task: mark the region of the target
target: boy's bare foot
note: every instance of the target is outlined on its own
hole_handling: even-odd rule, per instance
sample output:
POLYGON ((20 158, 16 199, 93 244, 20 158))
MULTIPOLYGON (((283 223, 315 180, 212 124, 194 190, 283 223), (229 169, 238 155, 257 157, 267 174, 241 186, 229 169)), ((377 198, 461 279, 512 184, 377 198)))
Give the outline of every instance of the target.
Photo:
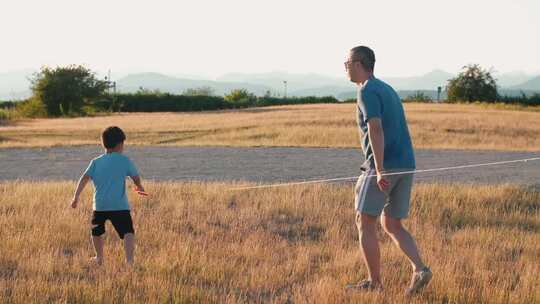
POLYGON ((122 273, 126 275, 130 274, 130 275, 135 273, 138 272, 140 267, 137 266, 139 265, 134 265, 134 263, 132 263, 126 262, 125 264, 120 267, 120 273, 122 273))
POLYGON ((101 266, 103 263, 103 259, 97 257, 93 257, 90 259, 90 263, 93 264, 98 265, 96 266, 101 266))

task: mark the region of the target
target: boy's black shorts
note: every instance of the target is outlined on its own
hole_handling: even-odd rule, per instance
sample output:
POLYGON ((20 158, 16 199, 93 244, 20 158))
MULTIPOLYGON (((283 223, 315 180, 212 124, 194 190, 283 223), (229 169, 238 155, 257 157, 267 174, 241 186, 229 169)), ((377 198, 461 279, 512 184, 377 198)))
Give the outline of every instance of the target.
POLYGON ((118 211, 93 211, 93 214, 91 222, 92 226, 92 236, 102 236, 105 232, 105 224, 106 220, 110 220, 113 226, 117 232, 120 238, 123 239, 125 234, 130 233, 134 233, 134 231, 130 210, 122 210, 118 211))

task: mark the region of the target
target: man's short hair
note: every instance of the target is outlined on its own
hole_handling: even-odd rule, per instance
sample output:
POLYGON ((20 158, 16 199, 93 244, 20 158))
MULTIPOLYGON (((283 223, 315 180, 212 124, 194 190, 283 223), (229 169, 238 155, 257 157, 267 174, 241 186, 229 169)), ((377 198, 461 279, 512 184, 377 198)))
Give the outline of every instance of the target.
POLYGON ((102 142, 104 147, 108 149, 112 149, 114 148, 119 144, 124 142, 126 138, 125 134, 124 133, 119 127, 115 126, 110 126, 112 127, 107 127, 102 133, 102 142))
POLYGON ((373 50, 366 46, 358 46, 351 49, 351 56, 352 60, 358 60, 366 70, 370 71, 374 71, 375 59, 375 55, 373 51, 373 50))

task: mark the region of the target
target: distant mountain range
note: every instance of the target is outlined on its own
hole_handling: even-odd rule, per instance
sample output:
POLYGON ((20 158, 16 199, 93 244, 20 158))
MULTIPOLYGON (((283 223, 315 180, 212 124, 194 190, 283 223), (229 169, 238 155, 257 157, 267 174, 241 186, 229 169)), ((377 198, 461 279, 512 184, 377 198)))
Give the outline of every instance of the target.
POLYGON ((254 83, 219 81, 178 78, 157 73, 141 73, 137 74, 131 74, 117 80, 117 89, 121 92, 135 92, 142 88, 147 89, 179 94, 190 88, 211 87, 216 95, 223 95, 234 89, 245 89, 257 95, 264 95, 266 91, 271 90, 270 87, 254 83))
POLYGON ((31 95, 30 88, 30 77, 38 70, 27 69, 4 73, 0 73, 0 100, 15 100, 27 98, 31 95))
MULTIPOLYGON (((286 86, 287 96, 334 96, 340 99, 352 98, 356 97, 356 87, 345 77, 332 77, 316 74, 295 74, 284 72, 273 72, 256 74, 238 73, 226 74, 214 80, 201 79, 195 76, 174 76, 157 73, 133 73, 116 79, 118 92, 136 92, 141 88, 179 94, 190 88, 211 87, 216 95, 223 95, 234 89, 242 88, 260 96, 269 92, 274 96, 284 96, 286 86)), ((441 86, 444 91, 447 82, 456 75, 440 70, 435 70, 424 75, 413 77, 379 77, 390 84, 399 92, 402 97, 407 97, 417 91, 421 91, 435 99, 437 95, 437 87, 441 86)), ((5 73, 0 73, 0 100, 14 100, 27 98, 30 94, 30 83, 29 78, 36 70, 27 69, 5 73)), ((523 91, 528 94, 535 92, 540 92, 540 75, 532 76, 520 72, 493 75, 497 80, 502 95, 516 95, 523 91)), ((446 98, 443 91, 442 98, 446 98)))
POLYGON ((540 89, 540 75, 530 79, 519 85, 510 87, 510 89, 517 90, 524 90, 539 91, 540 89))
POLYGON ((494 76, 499 86, 505 88, 516 86, 518 86, 526 82, 532 78, 534 77, 521 72, 509 72, 511 73, 498 74, 494 74, 494 76))

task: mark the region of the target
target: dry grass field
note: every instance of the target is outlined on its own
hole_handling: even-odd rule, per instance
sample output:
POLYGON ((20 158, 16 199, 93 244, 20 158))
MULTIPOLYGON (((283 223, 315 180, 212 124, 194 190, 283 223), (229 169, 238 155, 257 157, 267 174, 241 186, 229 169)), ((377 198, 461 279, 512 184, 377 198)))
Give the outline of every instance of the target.
MULTIPOLYGON (((100 131, 106 126, 117 125, 123 128, 127 133, 129 143, 139 145, 212 146, 275 146, 358 147, 359 143, 356 125, 355 104, 334 104, 330 105, 313 105, 285 106, 227 111, 192 113, 137 113, 81 118, 42 119, 15 121, 9 125, 0 126, 0 147, 40 147, 64 145, 99 144, 100 131)), ((540 151, 540 111, 489 107, 478 105, 428 104, 406 104, 405 106, 415 148, 454 149, 478 149, 540 151)))
MULTIPOLYGON (((91 212, 91 190, 85 190, 79 209, 68 208, 75 182, 15 182, 0 182, 0 298, 2 303, 169 303, 536 303, 540 302, 540 192, 536 189, 505 185, 490 186, 418 184, 413 193, 411 218, 405 223, 417 238, 425 259, 434 270, 434 280, 423 293, 411 299, 404 298, 403 293, 410 277, 410 266, 388 238, 380 232, 385 293, 346 293, 343 286, 366 276, 357 243, 352 202, 352 185, 313 185, 240 192, 227 191, 235 185, 216 183, 148 183, 146 187, 151 196, 147 198, 131 196, 137 240, 136 265, 132 271, 124 267, 121 243, 108 223, 105 246, 106 262, 101 268, 90 267, 88 260, 92 253, 89 237, 89 220, 91 212)), ((95 128, 101 118, 80 120, 79 132, 95 128)), ((227 114, 199 114, 199 122, 216 120, 212 117, 227 114)), ((133 115, 117 117, 134 123, 133 115)), ((53 128, 52 120, 38 123, 53 128)), ((161 121, 160 128, 169 123, 161 121)), ((137 127, 129 124, 131 132, 137 127)), ((246 112, 247 120, 254 119, 246 112)))

